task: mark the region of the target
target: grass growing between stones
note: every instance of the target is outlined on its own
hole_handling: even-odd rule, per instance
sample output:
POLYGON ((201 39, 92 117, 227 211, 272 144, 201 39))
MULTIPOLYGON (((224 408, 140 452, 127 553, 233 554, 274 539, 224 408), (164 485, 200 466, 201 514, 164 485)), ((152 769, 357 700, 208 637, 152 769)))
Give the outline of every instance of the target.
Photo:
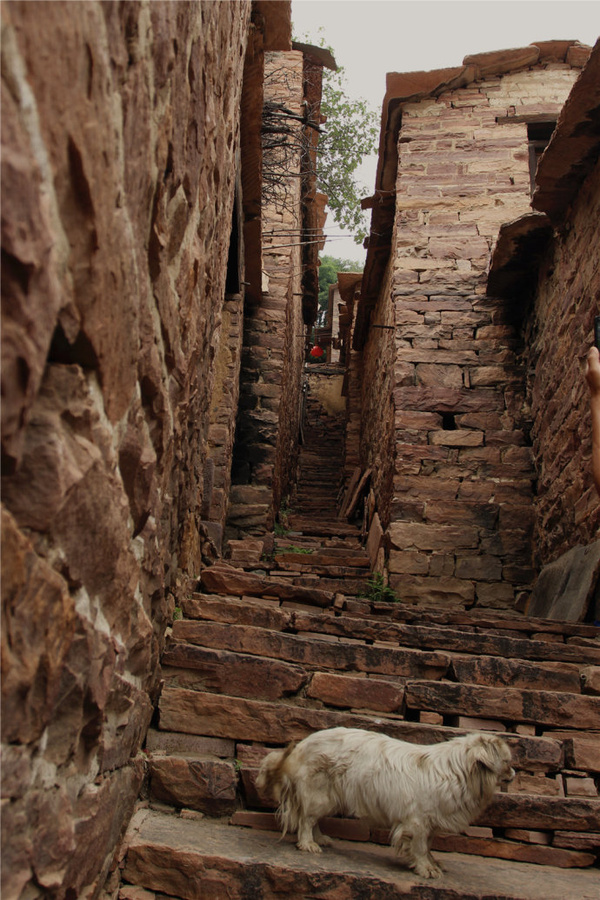
POLYGON ((288 545, 290 546, 280 547, 279 546, 275 548, 275 553, 294 553, 298 554, 311 555, 314 551, 313 549, 304 547, 300 547, 295 545, 288 545))
POLYGON ((384 582, 384 578, 382 573, 373 573, 367 581, 364 591, 359 594, 359 596, 373 602, 400 603, 401 599, 393 589, 384 582))

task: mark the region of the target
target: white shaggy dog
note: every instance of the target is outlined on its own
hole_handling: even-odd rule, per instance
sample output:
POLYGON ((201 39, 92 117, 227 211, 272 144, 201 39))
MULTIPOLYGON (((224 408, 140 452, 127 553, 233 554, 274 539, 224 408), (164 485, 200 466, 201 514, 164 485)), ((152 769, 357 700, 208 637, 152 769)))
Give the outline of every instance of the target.
POLYGON ((321 852, 320 844, 330 843, 320 832, 318 822, 322 817, 336 813, 367 818, 373 825, 391 829, 391 842, 401 861, 424 878, 440 877, 442 871, 430 853, 431 840, 437 832, 461 832, 488 804, 499 783, 514 778, 510 749, 503 739, 493 734, 473 733, 433 745, 412 744, 366 730, 338 727, 314 733, 297 744, 269 753, 262 762, 256 782, 259 791, 270 794, 279 805, 278 816, 284 834, 297 831, 297 845, 300 850, 321 852))

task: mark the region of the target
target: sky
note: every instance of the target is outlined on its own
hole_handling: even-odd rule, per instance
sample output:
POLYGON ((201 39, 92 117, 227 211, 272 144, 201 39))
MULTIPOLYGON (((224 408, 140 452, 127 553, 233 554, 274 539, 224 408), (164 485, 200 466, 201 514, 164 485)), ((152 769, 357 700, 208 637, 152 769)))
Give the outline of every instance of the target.
MULTIPOLYGON (((350 97, 365 98, 379 114, 384 99, 387 72, 405 72, 459 66, 466 55, 494 50, 523 47, 540 40, 571 39, 593 46, 600 35, 600 4, 595 0, 292 0, 292 16, 295 38, 318 44, 321 38, 333 48, 337 64, 344 67, 347 93, 350 97)), ((330 214, 326 230, 328 236, 324 254, 364 263, 365 252, 352 238, 343 234, 330 214)), ((364 196, 373 194, 376 160, 371 158, 361 167, 360 178, 365 187, 364 196)))

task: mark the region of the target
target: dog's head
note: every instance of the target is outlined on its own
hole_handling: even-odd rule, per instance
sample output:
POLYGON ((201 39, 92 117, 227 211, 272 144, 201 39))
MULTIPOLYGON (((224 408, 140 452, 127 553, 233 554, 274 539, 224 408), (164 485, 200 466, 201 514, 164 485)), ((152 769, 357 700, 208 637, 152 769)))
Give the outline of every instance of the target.
POLYGON ((512 766, 511 752, 507 742, 497 735, 482 733, 474 733, 465 738, 468 758, 473 768, 479 768, 490 775, 493 775, 497 783, 508 783, 514 778, 515 772, 512 766))

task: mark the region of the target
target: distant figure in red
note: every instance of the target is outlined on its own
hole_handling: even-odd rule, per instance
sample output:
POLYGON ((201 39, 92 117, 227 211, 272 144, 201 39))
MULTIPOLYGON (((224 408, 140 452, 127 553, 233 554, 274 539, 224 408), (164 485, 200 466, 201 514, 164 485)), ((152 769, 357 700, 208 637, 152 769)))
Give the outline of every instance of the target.
POLYGON ((594 481, 598 494, 600 494, 600 351, 594 346, 588 351, 585 370, 585 377, 590 390, 590 405, 592 421, 592 469, 594 481))

